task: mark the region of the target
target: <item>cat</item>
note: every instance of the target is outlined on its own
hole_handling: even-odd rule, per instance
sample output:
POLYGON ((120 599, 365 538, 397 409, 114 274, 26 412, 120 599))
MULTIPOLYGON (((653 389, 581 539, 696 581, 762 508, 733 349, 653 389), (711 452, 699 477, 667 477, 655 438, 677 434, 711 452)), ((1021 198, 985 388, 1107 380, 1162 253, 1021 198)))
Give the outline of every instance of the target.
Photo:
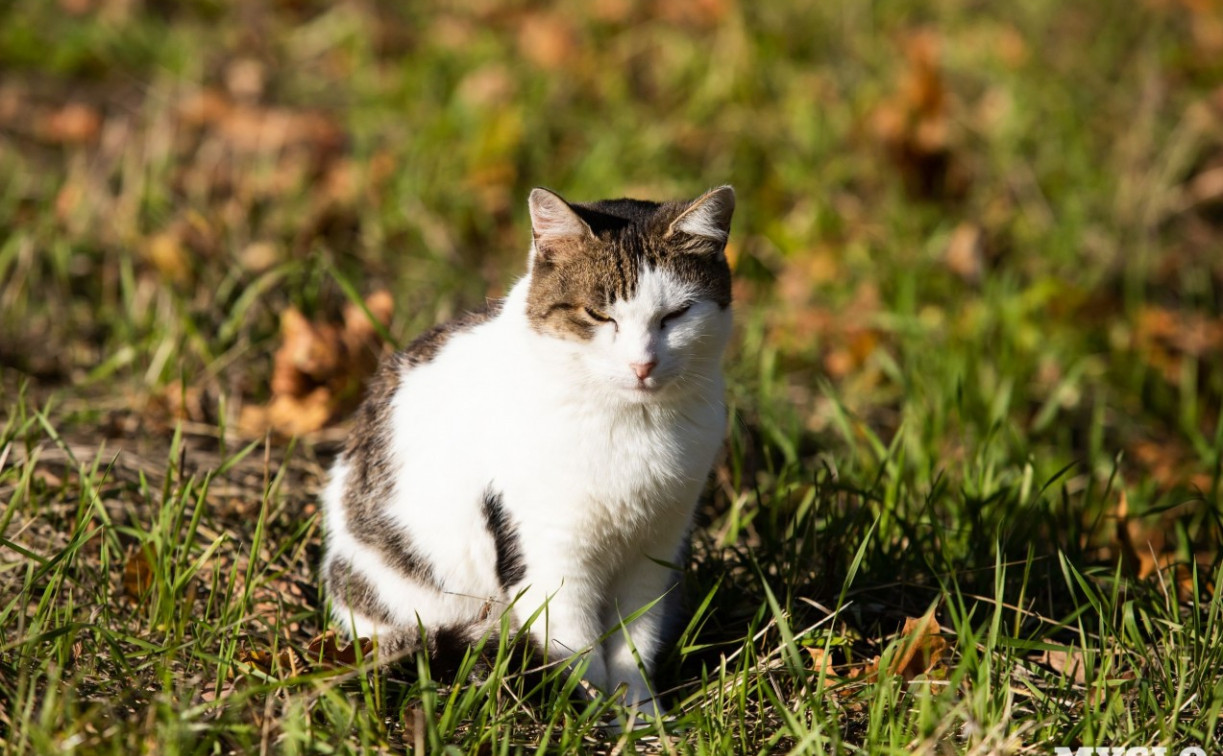
POLYGON ((552 660, 585 661, 584 680, 605 694, 627 685, 626 703, 656 712, 651 682, 677 574, 670 565, 682 558, 697 501, 724 438, 726 416, 721 360, 731 332, 731 276, 725 253, 736 194, 725 185, 692 201, 660 203, 623 199, 571 204, 547 189, 533 189, 528 202, 533 238, 526 272, 503 300, 426 333, 382 364, 323 494, 326 540, 322 570, 335 622, 353 636, 376 637, 382 652, 406 652, 426 645, 429 651, 463 649, 498 628, 505 609, 515 631, 539 611, 529 630, 533 644, 552 660), (623 619, 649 606, 625 626, 623 619))

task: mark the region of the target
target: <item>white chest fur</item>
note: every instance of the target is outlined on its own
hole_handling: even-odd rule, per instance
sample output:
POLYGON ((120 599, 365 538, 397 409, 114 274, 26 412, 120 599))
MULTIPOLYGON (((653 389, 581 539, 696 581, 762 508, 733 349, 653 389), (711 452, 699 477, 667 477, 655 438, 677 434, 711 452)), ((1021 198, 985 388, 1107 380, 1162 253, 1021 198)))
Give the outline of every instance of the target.
MULTIPOLYGON (((563 355, 542 355, 528 343, 532 337, 514 317, 512 296, 504 316, 456 339, 446 350, 446 359, 407 371, 395 401, 393 420, 395 455, 400 464, 393 515, 408 529, 424 536, 431 556, 449 564, 470 554, 470 542, 482 542, 484 524, 477 508, 484 490, 501 492, 506 509, 528 543, 554 555, 563 548, 610 575, 627 559, 642 556, 631 546, 645 542, 653 530, 673 534, 687 527, 692 507, 723 437, 722 380, 717 372, 703 377, 702 392, 688 393, 674 403, 629 403, 576 382, 563 355)), ((487 571, 464 570, 463 591, 490 587, 487 571)), ((650 553, 648 558, 672 560, 675 553, 650 553)))

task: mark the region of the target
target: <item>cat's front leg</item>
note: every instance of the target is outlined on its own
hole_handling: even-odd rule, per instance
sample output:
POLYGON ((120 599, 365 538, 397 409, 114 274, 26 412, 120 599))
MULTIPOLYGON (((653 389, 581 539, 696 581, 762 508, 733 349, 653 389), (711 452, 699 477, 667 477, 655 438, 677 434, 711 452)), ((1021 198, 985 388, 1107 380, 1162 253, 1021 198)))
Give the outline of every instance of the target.
POLYGON ((548 662, 568 660, 567 666, 574 671, 584 659, 587 664, 581 678, 599 690, 607 690, 608 675, 603 651, 598 645, 601 627, 598 609, 592 603, 592 597, 598 595, 594 589, 577 581, 564 582, 561 578, 550 579, 539 574, 515 601, 514 610, 518 626, 527 628, 534 640, 546 651, 548 662))
POLYGON ((674 571, 657 563, 643 554, 623 572, 614 589, 614 596, 606 621, 612 632, 604 644, 609 688, 613 689, 624 683, 627 687, 625 704, 636 707, 644 714, 651 715, 655 713, 654 695, 651 689, 655 661, 661 645, 663 624, 671 598, 667 595, 674 582, 674 571), (640 611, 640 615, 630 621, 624 622, 640 611))

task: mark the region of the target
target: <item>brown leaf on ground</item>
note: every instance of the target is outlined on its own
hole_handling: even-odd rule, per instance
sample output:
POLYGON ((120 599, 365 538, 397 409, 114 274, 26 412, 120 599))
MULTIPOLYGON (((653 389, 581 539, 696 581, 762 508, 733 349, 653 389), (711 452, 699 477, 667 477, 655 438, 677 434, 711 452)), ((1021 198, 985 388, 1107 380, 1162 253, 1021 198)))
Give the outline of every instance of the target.
POLYGON ((1153 479, 1163 488, 1167 489, 1179 486, 1184 486, 1208 492, 1213 486, 1212 476, 1195 459, 1195 453, 1182 442, 1174 439, 1165 439, 1158 441, 1147 439, 1132 442, 1126 446, 1126 452, 1142 471, 1153 479))
POLYGON ((239 657, 240 661, 267 675, 281 679, 304 674, 314 671, 356 666, 361 660, 369 657, 373 650, 373 641, 364 637, 348 643, 338 643, 335 631, 330 630, 312 639, 303 653, 290 646, 285 646, 275 653, 252 645, 239 657))
POLYGON ((979 225, 969 222, 963 222, 953 231, 944 256, 944 262, 951 271, 967 282, 976 283, 981 280, 984 270, 984 255, 985 247, 983 231, 979 225))
POLYGON ((290 647, 286 647, 274 654, 270 651, 259 649, 249 649, 240 657, 240 661, 257 669, 265 674, 274 677, 283 678, 299 675, 307 671, 307 667, 299 653, 290 647))
MULTIPOLYGON (((902 677, 907 683, 922 677, 937 676, 942 668, 943 661, 950 649, 949 643, 941 636, 933 608, 920 618, 907 618, 899 636, 899 644, 887 667, 888 674, 902 677)), ((846 675, 846 679, 872 682, 877 679, 883 657, 875 656, 871 661, 851 667, 846 675)))
POLYGON ((341 666, 355 666, 360 660, 368 658, 373 650, 373 641, 367 638, 360 638, 341 645, 335 630, 330 630, 311 640, 307 649, 307 661, 314 666, 329 669, 341 666))
POLYGON ((237 689, 232 680, 226 680, 218 684, 212 681, 206 682, 199 696, 203 702, 212 703, 225 700, 234 693, 237 689))
POLYGON ((1135 515, 1129 511, 1128 496, 1123 488, 1118 495, 1113 515, 1115 523, 1111 541, 1105 553, 1120 561, 1125 573, 1139 580, 1157 578, 1175 590, 1179 601, 1186 602, 1194 599, 1198 590, 1213 596, 1214 586, 1209 577, 1217 546, 1204 547, 1198 543, 1191 559, 1200 566, 1198 582, 1194 580, 1193 564, 1185 562, 1178 551, 1177 519, 1185 513, 1185 506, 1153 514, 1135 515))
POLYGON ((518 48, 523 57, 542 69, 554 71, 558 71, 571 65, 579 50, 576 32, 564 13, 556 12, 541 12, 529 13, 522 18, 518 31, 518 48))
POLYGON ((131 599, 139 600, 152 588, 154 577, 154 571, 143 548, 136 547, 128 553, 123 569, 122 584, 124 594, 131 599))
POLYGON ((282 261, 284 255, 281 249, 275 243, 268 241, 253 241, 244 247, 238 256, 239 261, 243 268, 253 273, 262 273, 282 261))
POLYGON ((932 608, 922 618, 908 618, 901 632, 902 644, 897 655, 893 657, 889 666, 889 672, 894 675, 900 675, 908 682, 920 676, 928 675, 936 669, 948 652, 948 643, 942 636, 932 608))
MULTIPOLYGON (((365 381, 377 366, 381 341, 377 329, 360 307, 350 304, 344 310, 342 323, 313 323, 295 308, 288 308, 281 315, 281 346, 275 354, 271 385, 272 397, 264 407, 249 405, 243 409, 238 425, 250 435, 258 435, 268 430, 287 436, 300 435, 318 430, 357 404, 365 381)), ((370 296, 364 305, 383 328, 390 322, 394 302, 388 292, 380 291, 370 296)))
POLYGON ((1197 581, 1194 577, 1194 569, 1192 565, 1181 563, 1176 564, 1172 577, 1173 583, 1177 591, 1178 599, 1182 602, 1189 602, 1198 596, 1199 591, 1207 597, 1213 598, 1215 591, 1215 583, 1209 578, 1213 573, 1213 558, 1206 554, 1197 554, 1196 558, 1197 564, 1197 581))
POLYGON ((1223 53, 1223 5, 1215 0, 1145 0, 1148 7, 1183 16, 1192 45, 1187 47, 1192 51, 1192 56, 1186 51, 1186 64, 1200 66, 1210 69, 1223 53))
POLYGON ((860 680, 863 682, 872 682, 877 678, 881 656, 875 655, 871 660, 863 663, 852 666, 849 670, 846 677, 850 680, 860 680))
POLYGON ((672 0, 655 4, 654 9, 659 19, 670 23, 693 28, 707 28, 714 27, 724 21, 734 7, 734 0, 672 0))
POLYGON ((1043 652, 1034 660, 1062 674, 1068 679, 1083 685, 1086 681, 1086 664, 1083 650, 1071 647, 1063 651, 1053 650, 1043 652))
POLYGON ((941 39, 934 30, 922 29, 909 34, 901 43, 908 62, 893 96, 877 107, 871 119, 873 130, 912 195, 934 199, 960 199, 966 194, 970 181, 966 163, 961 154, 963 138, 952 117, 954 99, 947 89, 940 65, 941 39))
POLYGON ((1119 494, 1116 509, 1116 541, 1122 562, 1128 572, 1141 580, 1151 576, 1158 568, 1158 558, 1166 550, 1166 535, 1157 525, 1153 527, 1150 518, 1132 518, 1129 513, 1128 496, 1123 488, 1119 494))
POLYGON ((321 157, 330 157, 339 153, 346 139, 345 133, 330 116, 318 111, 289 109, 282 107, 264 107, 238 101, 222 92, 208 88, 184 100, 178 107, 178 114, 184 124, 208 129, 215 132, 233 151, 244 154, 273 154, 288 148, 304 147, 314 151, 321 157))
POLYGON ((58 0, 58 4, 60 9, 71 15, 80 16, 90 12, 93 8, 94 4, 94 0, 58 0))
POLYGON ((1168 382, 1176 384, 1181 380, 1183 362, 1187 359, 1195 360, 1210 356, 1216 356, 1223 352, 1223 319, 1196 312, 1188 312, 1155 306, 1145 306, 1139 312, 1134 328, 1133 345, 1140 357, 1146 364, 1159 371, 1168 382))
POLYGON ((824 370, 833 378, 844 378, 862 367, 879 344, 879 334, 876 330, 867 328, 851 328, 842 333, 842 342, 826 354, 823 361, 824 370))
POLYGON ((146 240, 143 246, 143 256, 158 272, 162 277, 176 284, 185 284, 191 279, 191 260, 184 247, 182 237, 174 230, 168 230, 153 235, 146 240))
POLYGON ((57 144, 85 144, 94 142, 100 134, 102 123, 102 116, 94 107, 81 103, 68 103, 43 117, 38 125, 37 132, 39 137, 46 142, 57 144))
POLYGON ((518 82, 510 72, 507 66, 501 63, 490 63, 476 69, 461 80, 456 89, 456 98, 465 105, 475 108, 493 108, 502 107, 513 100, 518 90, 518 82))
POLYGON ((825 652, 824 648, 820 646, 807 646, 806 650, 811 655, 813 663, 813 669, 819 672, 823 672, 829 676, 833 675, 831 654, 825 652))
POLYGON ((855 289, 853 299, 845 306, 834 309, 813 303, 817 277, 828 273, 829 262, 821 259, 824 255, 817 252, 812 257, 788 261, 778 280, 777 293, 786 306, 775 310, 771 316, 770 341, 786 351, 805 353, 817 345, 821 353, 823 369, 833 378, 842 379, 862 369, 872 354, 882 345, 885 334, 873 325, 872 321, 880 309, 880 293, 875 283, 864 282, 855 289))

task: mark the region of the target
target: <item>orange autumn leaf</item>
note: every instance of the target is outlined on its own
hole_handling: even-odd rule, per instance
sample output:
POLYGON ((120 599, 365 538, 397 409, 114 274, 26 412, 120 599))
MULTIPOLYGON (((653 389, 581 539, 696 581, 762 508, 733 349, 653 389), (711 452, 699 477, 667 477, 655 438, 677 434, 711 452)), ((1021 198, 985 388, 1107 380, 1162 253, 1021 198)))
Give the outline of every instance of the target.
POLYGON ((1177 384, 1181 379, 1183 361, 1217 356, 1223 351, 1223 319, 1196 312, 1165 308, 1158 306, 1145 306, 1140 309, 1135 324, 1133 342, 1140 359, 1149 366, 1160 372, 1169 383, 1177 384))
POLYGON ((984 253, 985 247, 984 232, 978 224, 966 221, 959 224, 953 232, 944 255, 944 262, 948 268, 966 282, 975 283, 980 281, 984 272, 984 253))
POLYGON ((287 647, 274 654, 269 651, 258 649, 250 649, 240 657, 240 661, 270 676, 295 676, 308 670, 300 655, 294 649, 287 647))
POLYGON ((920 676, 929 674, 938 666, 948 652, 948 643, 939 633, 939 627, 932 609, 920 618, 908 618, 901 632, 902 642, 899 653, 893 657, 889 666, 889 672, 894 675, 900 675, 908 682, 920 676))
POLYGON ((179 233, 172 231, 165 231, 153 235, 146 240, 142 248, 143 256, 158 272, 163 278, 181 285, 187 283, 191 276, 191 260, 179 233))
POLYGON ((812 658, 813 664, 813 668, 818 672, 823 672, 830 676, 834 676, 831 654, 826 652, 824 648, 820 646, 807 646, 806 650, 812 658))
POLYGON ((930 198, 957 199, 966 195, 970 179, 965 160, 961 156, 963 138, 953 117, 954 98, 947 88, 940 61, 942 42, 938 34, 930 29, 921 29, 906 35, 901 44, 908 64, 897 83, 895 94, 878 106, 872 116, 873 130, 908 189, 913 195, 930 198))
POLYGON ((881 656, 875 655, 870 661, 851 667, 847 675, 847 679, 852 680, 859 680, 863 682, 874 682, 877 678, 881 656))
MULTIPOLYGON (((900 676, 907 682, 936 673, 950 650, 950 644, 940 635, 940 629, 934 615, 934 607, 920 618, 907 618, 899 636, 899 643, 886 668, 889 675, 900 676)), ((877 678, 884 658, 877 655, 869 661, 852 667, 846 675, 846 679, 873 683, 877 678)))
POLYGON ((1166 580, 1174 588, 1180 601, 1191 601, 1200 589, 1213 596, 1214 584, 1208 579, 1214 559, 1213 550, 1209 549, 1193 554, 1192 561, 1199 565, 1198 577, 1195 581, 1193 565, 1180 560, 1177 547, 1175 513, 1171 511, 1155 515, 1136 516, 1131 514, 1125 489, 1121 489, 1114 509, 1115 527, 1111 544, 1126 573, 1142 581, 1157 575, 1161 581, 1166 580))
MULTIPOLYGON (((379 330, 360 307, 350 303, 345 309, 342 323, 313 323, 295 308, 287 308, 281 315, 281 345, 275 354, 271 388, 272 396, 265 406, 245 406, 239 424, 249 434, 255 435, 271 430, 284 436, 300 435, 318 430, 356 405, 360 398, 365 382, 377 366, 381 341, 379 330)), ((394 302, 388 292, 380 291, 370 296, 364 305, 383 328, 390 322, 394 302)))
POLYGON ((542 69, 556 71, 571 65, 580 49, 576 32, 566 15, 556 12, 534 12, 523 17, 518 30, 518 48, 523 57, 542 69))
POLYGON ((356 666, 360 660, 369 658, 373 651, 373 641, 367 638, 360 638, 347 643, 340 643, 333 629, 311 639, 304 653, 290 646, 284 646, 274 653, 266 649, 255 647, 248 648, 239 658, 241 662, 269 676, 284 678, 308 673, 314 671, 356 666))
POLYGON ((125 595, 130 598, 138 600, 150 590, 153 584, 154 576, 153 568, 143 548, 135 548, 128 555, 123 568, 122 584, 125 595))
POLYGON ((68 103, 43 117, 38 124, 37 134, 45 142, 55 144, 87 144, 97 140, 101 132, 103 119, 97 108, 81 103, 68 103))
POLYGON ((1140 519, 1130 517, 1126 491, 1121 488, 1116 509, 1116 539, 1122 562, 1130 573, 1141 579, 1148 577, 1158 569, 1157 556, 1163 552, 1166 544, 1165 534, 1157 527, 1150 527, 1140 519))
POLYGON ((373 651, 373 641, 368 638, 359 638, 342 645, 338 642, 338 637, 334 630, 330 630, 311 640, 307 650, 307 660, 313 665, 328 669, 340 666, 354 666, 362 659, 368 658, 373 651))

